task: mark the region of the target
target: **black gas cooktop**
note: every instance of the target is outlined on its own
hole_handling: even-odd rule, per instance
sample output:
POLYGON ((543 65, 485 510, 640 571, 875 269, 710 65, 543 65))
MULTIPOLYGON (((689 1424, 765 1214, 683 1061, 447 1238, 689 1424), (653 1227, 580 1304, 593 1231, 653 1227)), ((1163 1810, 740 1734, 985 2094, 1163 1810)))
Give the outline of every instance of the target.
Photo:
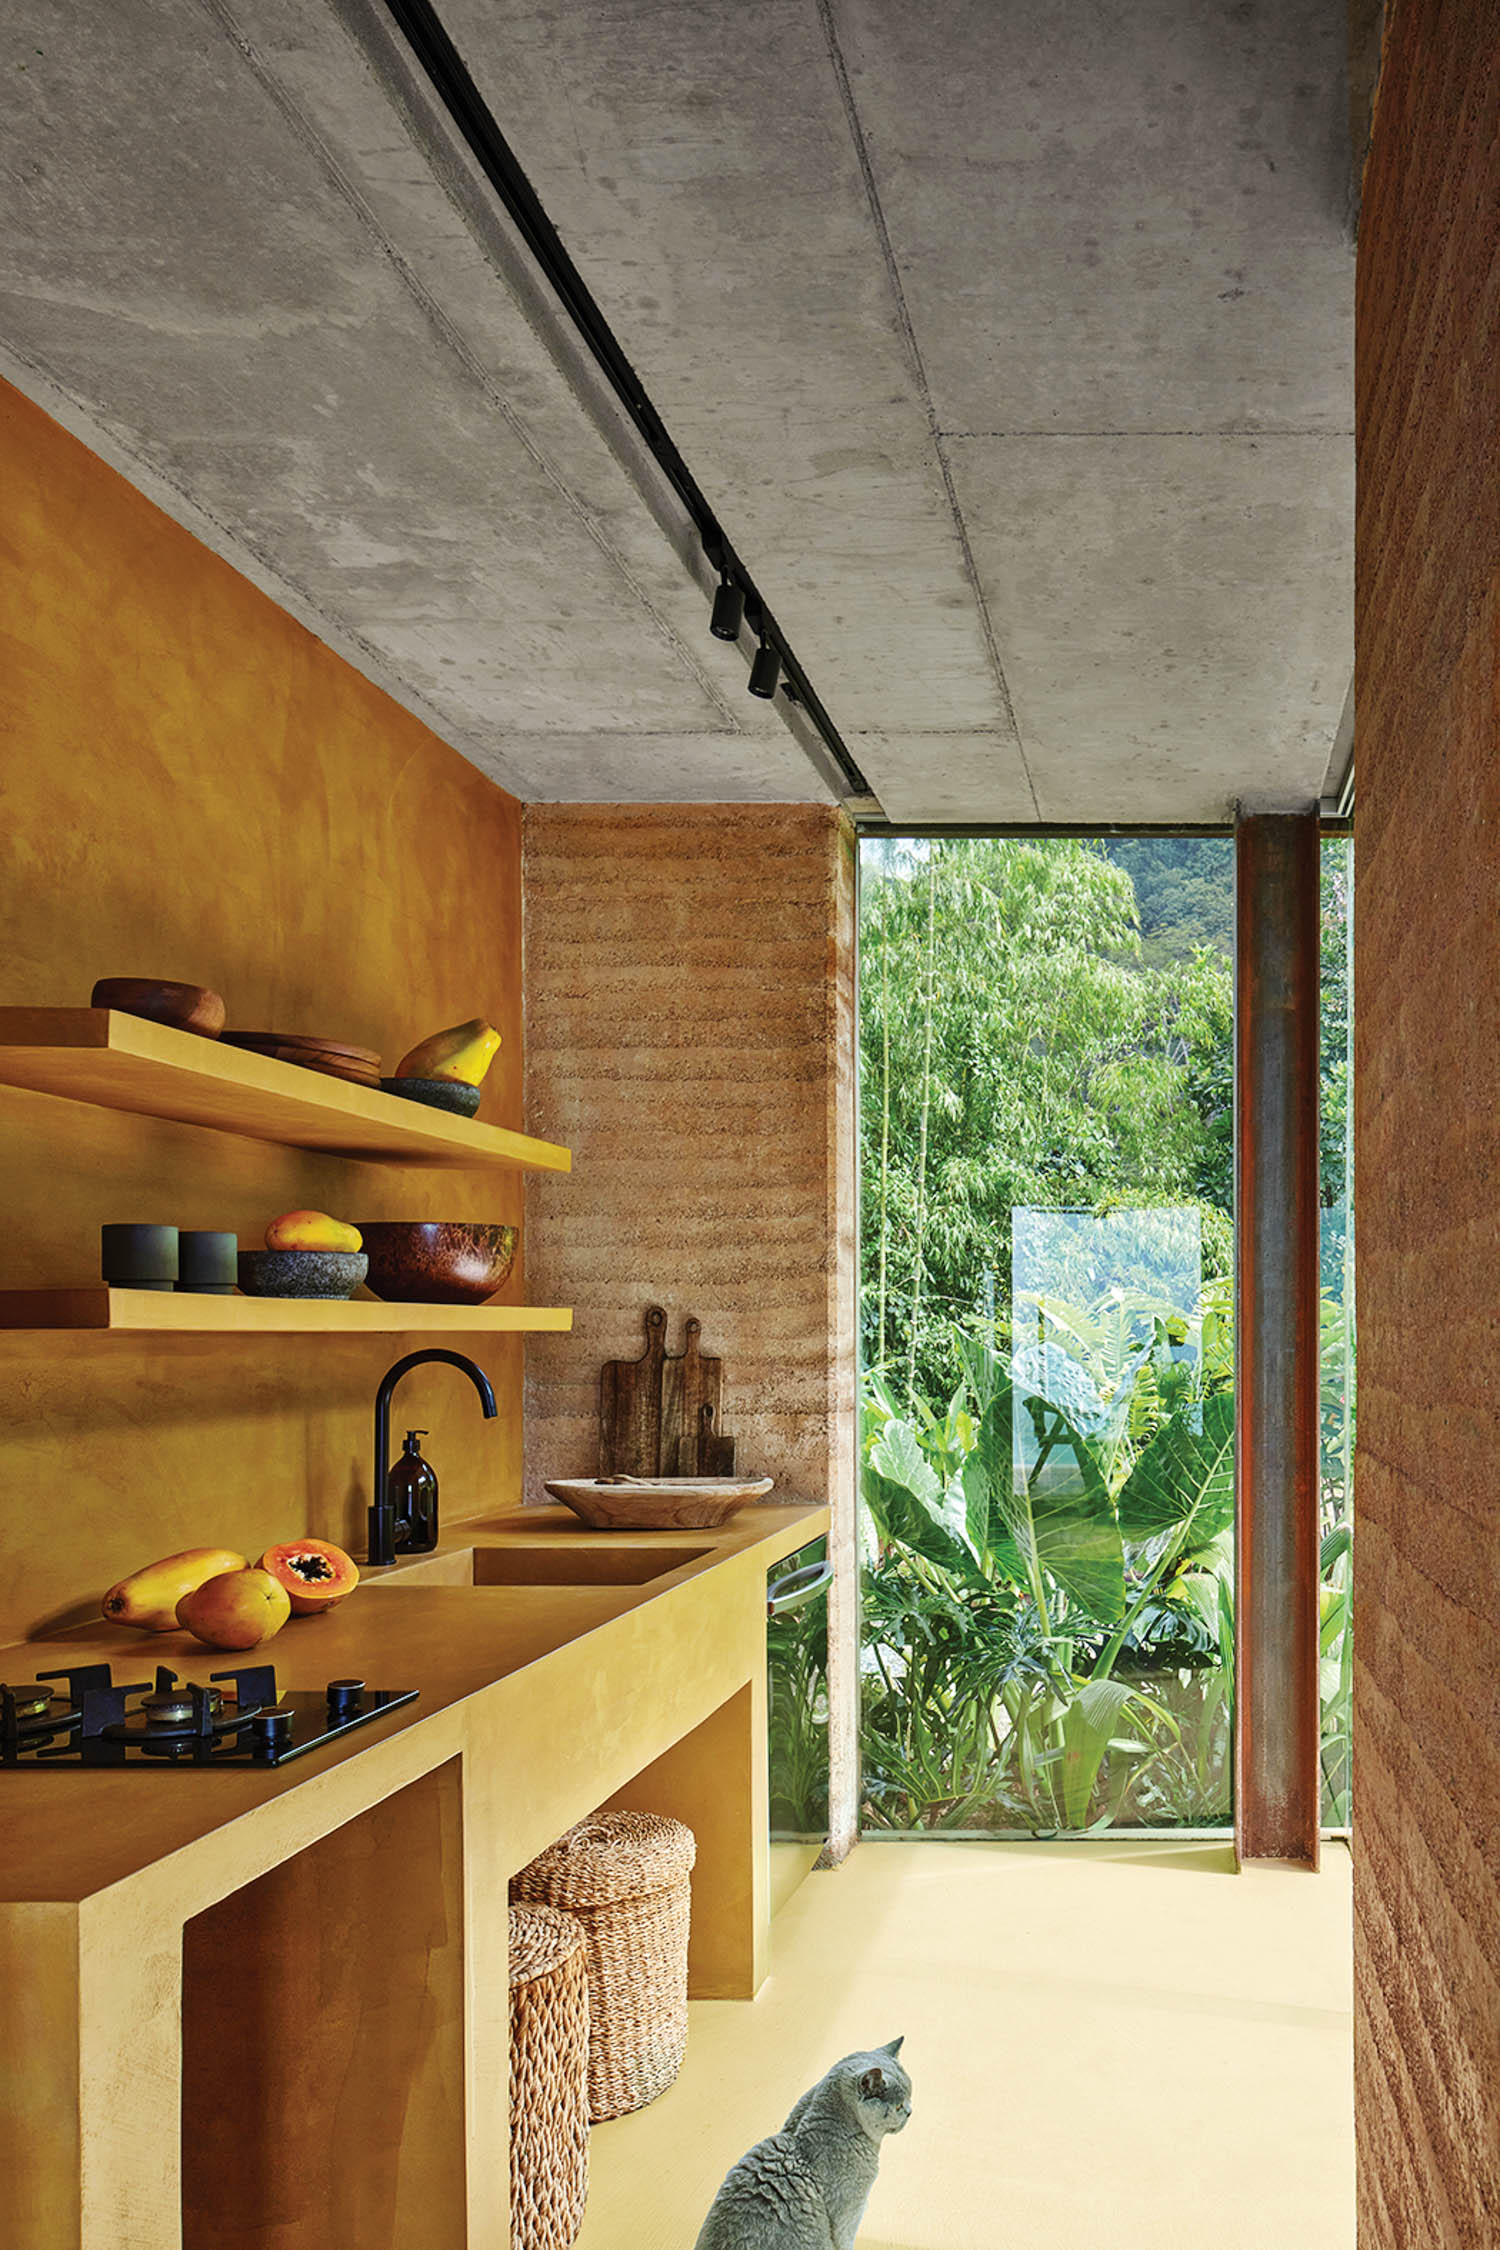
POLYGON ((418 1697, 420 1690, 369 1688, 358 1679, 331 1680, 324 1690, 293 1690, 279 1696, 273 1666, 253 1665, 214 1672, 207 1683, 186 1681, 164 1666, 156 1667, 154 1680, 115 1685, 108 1662, 40 1673, 31 1685, 0 1684, 0 1767, 55 1765, 68 1768, 276 1766, 328 1743, 418 1697))

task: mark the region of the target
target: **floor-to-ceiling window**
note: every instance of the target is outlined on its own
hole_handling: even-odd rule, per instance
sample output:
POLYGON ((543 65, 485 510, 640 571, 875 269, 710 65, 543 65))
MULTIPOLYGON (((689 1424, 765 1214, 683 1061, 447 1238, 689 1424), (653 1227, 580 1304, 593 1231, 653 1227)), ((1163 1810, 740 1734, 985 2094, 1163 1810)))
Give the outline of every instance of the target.
MULTIPOLYGON (((1048 1835, 1109 1826, 1219 1828, 1230 1822, 1234 1709, 1234 845, 1228 837, 888 839, 863 845, 861 895, 861 1236, 862 1756, 865 1830, 1048 1835)), ((1351 850, 1341 837, 1323 844, 1321 940, 1321 1581, 1324 1822, 1348 1823, 1354 1298, 1349 1111, 1351 850)), ((816 1832, 825 1808, 826 1624, 820 1611, 772 1627, 775 1825, 816 1832)))
POLYGON ((865 1513, 863 1756, 868 1827, 998 1833, 1072 1833, 1102 1824, 1221 1826, 1230 1816, 1233 1643, 1233 846, 1226 838, 925 840, 866 845, 862 889, 862 1478, 865 1513))

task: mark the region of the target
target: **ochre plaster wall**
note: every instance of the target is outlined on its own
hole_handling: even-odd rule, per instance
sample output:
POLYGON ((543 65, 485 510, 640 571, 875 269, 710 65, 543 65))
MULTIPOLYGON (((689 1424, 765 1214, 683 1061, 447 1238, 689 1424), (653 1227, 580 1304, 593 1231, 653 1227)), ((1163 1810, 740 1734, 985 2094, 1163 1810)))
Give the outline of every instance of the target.
POLYGON ((1500 727, 1496 727, 1500 653, 1500 6, 1493 0, 1404 0, 1387 14, 1386 50, 1364 197, 1358 284, 1356 1127, 1360 1342, 1355 1614, 1356 2105, 1361 2250, 1488 2250, 1500 2237, 1500 1345, 1494 1306, 1500 1254, 1500 727))
MULTIPOLYGON (((520 807, 17 394, 0 385, 0 716, 0 1001, 84 1005, 99 975, 150 975, 204 982, 226 995, 232 1027, 309 1031, 381 1049, 390 1065, 424 1032, 481 1013, 504 1030, 481 1116, 521 1124, 520 807)), ((363 1549, 374 1389, 386 1365, 423 1338, 99 1338, 0 1335, 0 1638, 73 1614, 123 1571, 185 1544, 223 1543, 249 1550, 309 1529, 363 1549)), ((0 1287, 97 1280, 99 1223, 139 1219, 235 1228, 249 1247, 277 1212, 308 1205, 349 1217, 520 1219, 519 1176, 356 1166, 0 1087, 0 1287)), ((446 1514, 470 1514, 519 1495, 521 1342, 484 1337, 473 1352, 495 1381, 502 1418, 485 1425, 461 1375, 418 1371, 397 1395, 396 1426, 428 1426, 446 1514)), ((505 1296, 525 1295, 519 1267, 505 1296)))
POLYGON ((647 1304, 668 1308, 670 1352, 681 1351, 683 1318, 698 1315, 705 1349, 725 1360, 725 1427, 738 1441, 737 1465, 775 1476, 777 1500, 826 1503, 849 1469, 853 1355, 852 838, 836 811, 817 805, 691 806, 530 805, 525 816, 528 1107, 532 1129, 574 1147, 576 1174, 564 1193, 537 1175, 527 1186, 533 1287, 575 1307, 574 1339, 536 1338, 527 1361, 527 1497, 539 1499, 545 1477, 596 1473, 598 1370, 605 1359, 640 1355, 647 1304))

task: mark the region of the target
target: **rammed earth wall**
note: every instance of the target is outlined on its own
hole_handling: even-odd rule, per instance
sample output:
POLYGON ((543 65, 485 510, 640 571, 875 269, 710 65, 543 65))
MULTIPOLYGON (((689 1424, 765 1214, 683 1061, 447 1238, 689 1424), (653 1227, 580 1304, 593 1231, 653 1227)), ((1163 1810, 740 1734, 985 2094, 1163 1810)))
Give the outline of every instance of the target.
POLYGON ((1500 2237, 1500 1055, 1500 457, 1500 7, 1492 0, 1399 0, 1389 18, 1359 247, 1355 1003, 1359 1349, 1355 1594, 1356 2099, 1361 2250, 1489 2250, 1500 2237))

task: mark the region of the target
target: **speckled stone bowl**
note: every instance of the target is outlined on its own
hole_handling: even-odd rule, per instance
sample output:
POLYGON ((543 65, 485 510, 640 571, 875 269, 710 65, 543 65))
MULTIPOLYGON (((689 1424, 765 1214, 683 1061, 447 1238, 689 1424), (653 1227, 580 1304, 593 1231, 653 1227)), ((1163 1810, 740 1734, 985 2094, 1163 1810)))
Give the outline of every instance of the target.
POLYGON ((358 1222, 368 1262, 368 1287, 386 1301, 479 1305, 493 1295, 509 1277, 519 1232, 514 1226, 453 1222, 386 1222, 358 1222))
POLYGON ((382 1078, 381 1084, 384 1090, 399 1097, 469 1118, 476 1116, 482 1097, 482 1087, 439 1079, 415 1077, 382 1078))
POLYGON ((366 1278, 368 1261, 365 1253, 306 1250, 262 1250, 238 1254, 239 1287, 248 1296, 313 1299, 347 1299, 366 1278))

